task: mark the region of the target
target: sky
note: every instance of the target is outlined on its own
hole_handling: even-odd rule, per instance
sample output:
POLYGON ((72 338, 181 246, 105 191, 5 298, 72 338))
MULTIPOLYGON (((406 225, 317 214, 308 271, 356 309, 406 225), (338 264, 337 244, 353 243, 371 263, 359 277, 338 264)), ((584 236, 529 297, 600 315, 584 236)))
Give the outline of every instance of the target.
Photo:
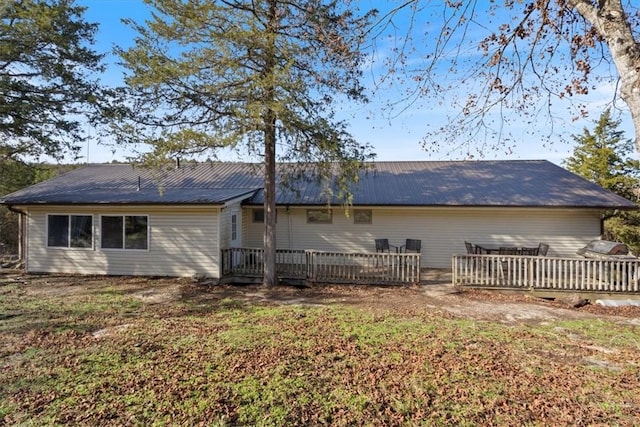
MULTIPOLYGON (((446 108, 436 105, 431 101, 420 101, 409 105, 404 104, 405 109, 390 113, 383 109, 390 98, 402 99, 405 94, 397 89, 390 89, 377 96, 370 97, 371 102, 366 105, 344 104, 338 106, 338 117, 349 122, 349 131, 355 139, 372 145, 379 161, 429 160, 456 160, 469 158, 466 153, 446 147, 425 151, 421 142, 428 128, 446 123, 446 108)), ((120 20, 130 18, 140 22, 149 16, 148 7, 140 0, 76 0, 77 4, 87 7, 84 18, 89 22, 97 22, 99 26, 94 49, 99 52, 110 52, 114 46, 127 47, 132 45, 136 34, 120 20)), ((573 144, 565 142, 557 142, 544 147, 527 128, 518 129, 518 118, 509 130, 516 136, 522 135, 510 149, 484 150, 482 158, 489 160, 498 159, 546 159, 558 164, 571 155, 573 144)), ((553 131, 563 135, 565 140, 571 140, 570 135, 581 134, 584 128, 593 129, 593 123, 614 96, 614 84, 604 83, 597 86, 583 101, 589 105, 591 117, 573 122, 567 117, 553 131)), ((125 160, 131 153, 121 148, 113 152, 113 148, 91 142, 84 148, 78 161, 95 163, 125 160)), ((110 85, 121 85, 123 72, 117 65, 117 58, 109 54, 106 59, 108 70, 100 79, 110 85)), ((633 128, 630 116, 626 111, 619 117, 622 121, 621 127, 628 139, 633 137, 633 128)), ((566 115, 563 105, 554 105, 554 113, 561 117, 566 115)), ((383 2, 364 0, 360 4, 366 7, 367 2, 379 8, 383 2)), ((220 160, 237 160, 232 154, 222 154, 220 160)), ((382 43, 378 58, 372 58, 372 63, 384 56, 384 44, 382 43)), ((397 22, 402 27, 403 22, 401 17, 397 22)), ((421 61, 418 55, 414 61, 421 61)))

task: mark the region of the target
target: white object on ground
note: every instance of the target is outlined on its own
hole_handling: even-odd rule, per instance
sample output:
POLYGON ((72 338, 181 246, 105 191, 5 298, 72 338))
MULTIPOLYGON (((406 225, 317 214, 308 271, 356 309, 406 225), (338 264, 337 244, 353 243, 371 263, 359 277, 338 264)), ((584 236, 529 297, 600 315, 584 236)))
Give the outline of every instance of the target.
POLYGON ((598 299, 594 303, 607 307, 632 306, 640 306, 640 300, 626 299, 598 299))

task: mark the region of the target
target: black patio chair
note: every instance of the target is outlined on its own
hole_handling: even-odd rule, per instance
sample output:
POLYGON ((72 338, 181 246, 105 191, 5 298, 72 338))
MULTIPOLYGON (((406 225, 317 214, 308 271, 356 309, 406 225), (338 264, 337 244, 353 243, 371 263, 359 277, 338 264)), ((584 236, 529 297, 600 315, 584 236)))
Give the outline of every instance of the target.
POLYGON ((488 252, 482 247, 478 245, 465 241, 465 245, 467 252, 467 254, 487 254, 488 252))
POLYGON ((395 248, 394 249, 394 252, 397 252, 397 247, 389 244, 389 240, 387 239, 375 239, 375 242, 376 252, 384 252, 391 253, 391 247, 395 248))
POLYGON ((538 256, 546 256, 549 248, 549 245, 544 243, 539 243, 538 250, 538 256))
POLYGON ((465 241, 465 245, 467 253, 468 254, 475 254, 476 252, 477 247, 472 244, 472 243, 465 241))
POLYGON ((401 246, 400 248, 400 252, 401 252, 410 253, 408 252, 416 253, 420 253, 421 251, 421 240, 415 239, 406 239, 405 245, 401 246))
MULTIPOLYGON (((475 255, 481 255, 492 254, 489 250, 479 245, 475 244, 465 241, 465 246, 468 254, 475 255)), ((486 265, 486 267, 491 273, 492 268, 490 260, 484 263, 474 258, 471 261, 471 266, 475 269, 477 265, 486 265)))

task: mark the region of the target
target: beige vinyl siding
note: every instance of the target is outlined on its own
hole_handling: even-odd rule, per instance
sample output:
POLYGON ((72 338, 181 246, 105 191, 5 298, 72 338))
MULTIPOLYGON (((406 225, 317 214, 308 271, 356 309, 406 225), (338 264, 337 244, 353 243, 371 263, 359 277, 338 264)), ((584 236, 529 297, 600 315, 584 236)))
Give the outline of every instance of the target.
MULTIPOLYGON (((375 251, 374 238, 388 238, 392 245, 403 245, 406 238, 422 239, 422 267, 443 268, 450 267, 452 254, 465 253, 464 241, 494 245, 510 245, 533 246, 543 242, 550 245, 549 256, 576 256, 575 251, 591 240, 599 238, 600 230, 600 212, 592 210, 569 209, 497 208, 373 208, 373 219, 371 224, 353 224, 353 216, 346 217, 342 208, 333 208, 333 224, 307 224, 306 219, 306 208, 278 209, 277 248, 328 250, 350 252, 375 251)), ((251 223, 249 208, 244 216, 249 218, 246 224, 245 246, 262 247, 262 224, 251 223)))
MULTIPOLYGON (((262 208, 250 207, 243 209, 243 243, 245 247, 256 248, 262 248, 264 240, 264 223, 253 223, 253 209, 260 209, 262 208)), ((282 208, 277 208, 276 238, 276 248, 289 248, 288 240, 290 236, 288 232, 289 227, 287 225, 288 218, 286 209, 282 208)))
POLYGON ((29 208, 28 220, 27 270, 31 272, 50 272, 92 274, 179 276, 203 275, 216 278, 220 276, 219 269, 219 207, 178 207, 134 206, 130 207, 114 206, 90 206, 84 207, 60 206, 29 208), (100 248, 100 215, 148 215, 148 250, 116 250, 100 248), (47 214, 93 214, 94 244, 93 249, 47 248, 46 229, 47 214))

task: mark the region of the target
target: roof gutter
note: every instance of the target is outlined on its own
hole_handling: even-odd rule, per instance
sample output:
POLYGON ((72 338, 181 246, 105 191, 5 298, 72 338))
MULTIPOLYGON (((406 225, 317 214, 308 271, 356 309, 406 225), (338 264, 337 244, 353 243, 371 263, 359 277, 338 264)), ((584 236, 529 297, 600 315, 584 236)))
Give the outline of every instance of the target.
POLYGON ((23 215, 27 215, 27 212, 13 207, 12 205, 6 205, 7 209, 13 212, 23 215))

